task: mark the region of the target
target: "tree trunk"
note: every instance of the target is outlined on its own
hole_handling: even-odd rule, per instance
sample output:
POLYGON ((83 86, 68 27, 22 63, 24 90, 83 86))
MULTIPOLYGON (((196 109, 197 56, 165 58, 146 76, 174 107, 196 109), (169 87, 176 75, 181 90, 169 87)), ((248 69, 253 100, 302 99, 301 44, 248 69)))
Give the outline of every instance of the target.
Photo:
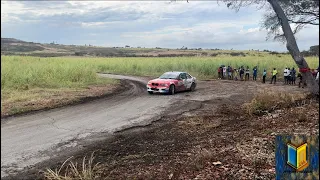
MULTIPOLYGON (((309 67, 303 56, 301 54, 297 45, 294 35, 290 26, 287 18, 278 2, 278 0, 267 0, 271 5, 273 9, 277 15, 279 20, 287 42, 286 46, 292 57, 296 63, 299 68, 309 68, 309 67)), ((306 72, 301 73, 303 77, 306 81, 307 82, 307 86, 312 93, 318 95, 319 93, 319 84, 318 84, 310 71, 306 72)))

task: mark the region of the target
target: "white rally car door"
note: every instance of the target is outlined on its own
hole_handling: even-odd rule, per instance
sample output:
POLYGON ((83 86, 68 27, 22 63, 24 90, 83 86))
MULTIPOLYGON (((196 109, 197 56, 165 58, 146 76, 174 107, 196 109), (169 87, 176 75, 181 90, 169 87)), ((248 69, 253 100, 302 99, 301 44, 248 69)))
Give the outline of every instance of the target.
POLYGON ((192 84, 193 80, 192 76, 190 74, 186 73, 187 77, 186 88, 189 89, 190 89, 192 84))
POLYGON ((177 88, 179 91, 184 89, 185 88, 185 84, 182 74, 179 74, 178 79, 178 85, 177 83, 178 87, 177 88))
POLYGON ((186 75, 185 85, 186 89, 190 89, 192 84, 193 80, 192 76, 187 73, 185 73, 186 75))

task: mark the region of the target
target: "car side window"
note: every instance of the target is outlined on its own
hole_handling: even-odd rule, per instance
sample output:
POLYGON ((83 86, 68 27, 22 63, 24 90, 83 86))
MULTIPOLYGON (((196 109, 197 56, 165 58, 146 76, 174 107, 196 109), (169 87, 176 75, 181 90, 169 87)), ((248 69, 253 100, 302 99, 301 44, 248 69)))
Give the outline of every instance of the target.
POLYGON ((180 75, 181 79, 187 79, 186 73, 181 73, 180 75))

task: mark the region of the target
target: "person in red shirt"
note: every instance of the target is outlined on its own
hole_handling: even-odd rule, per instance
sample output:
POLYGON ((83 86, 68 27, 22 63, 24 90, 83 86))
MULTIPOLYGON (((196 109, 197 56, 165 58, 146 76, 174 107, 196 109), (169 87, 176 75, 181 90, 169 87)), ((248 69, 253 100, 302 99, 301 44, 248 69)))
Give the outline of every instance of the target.
POLYGON ((313 70, 311 71, 314 78, 316 78, 317 73, 315 69, 311 69, 313 70))

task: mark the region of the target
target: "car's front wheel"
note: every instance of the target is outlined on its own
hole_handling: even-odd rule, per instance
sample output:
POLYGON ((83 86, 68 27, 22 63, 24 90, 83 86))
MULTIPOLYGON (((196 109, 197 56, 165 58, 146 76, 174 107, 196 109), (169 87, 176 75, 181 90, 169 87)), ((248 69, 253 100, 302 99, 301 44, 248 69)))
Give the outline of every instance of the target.
POLYGON ((169 92, 170 96, 171 95, 175 94, 175 86, 174 85, 170 85, 169 92))
POLYGON ((193 82, 190 88, 190 91, 194 91, 196 87, 196 84, 194 83, 193 82))

